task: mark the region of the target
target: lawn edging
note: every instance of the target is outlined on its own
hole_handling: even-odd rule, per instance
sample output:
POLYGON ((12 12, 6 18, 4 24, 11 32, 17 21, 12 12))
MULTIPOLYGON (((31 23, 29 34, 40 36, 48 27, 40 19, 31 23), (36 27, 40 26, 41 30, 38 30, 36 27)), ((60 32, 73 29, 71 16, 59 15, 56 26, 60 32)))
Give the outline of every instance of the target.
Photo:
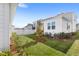
POLYGON ((75 40, 75 41, 72 45, 70 49, 68 51, 66 55, 71 56, 79 56, 79 40, 75 40))

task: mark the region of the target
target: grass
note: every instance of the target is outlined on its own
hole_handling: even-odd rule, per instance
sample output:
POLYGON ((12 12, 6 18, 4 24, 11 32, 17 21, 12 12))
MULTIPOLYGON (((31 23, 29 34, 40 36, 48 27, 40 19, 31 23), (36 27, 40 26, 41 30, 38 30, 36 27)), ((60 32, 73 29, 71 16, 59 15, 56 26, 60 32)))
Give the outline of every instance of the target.
POLYGON ((69 50, 68 49, 67 55, 70 56, 79 56, 79 40, 75 40, 75 41, 69 50))
POLYGON ((29 35, 25 35, 25 36, 30 38, 34 40, 35 38, 35 34, 31 34, 29 35))
MULTIPOLYGON (((17 48, 17 49, 19 52, 18 53, 21 51, 20 55, 24 55, 35 56, 64 56, 65 54, 69 56, 79 56, 79 45, 78 47, 79 43, 79 39, 78 41, 79 37, 79 32, 77 32, 73 37, 73 39, 67 39, 69 40, 65 39, 61 40, 62 39, 58 40, 54 39, 49 37, 50 38, 46 37, 46 42, 42 43, 37 43, 36 45, 34 38, 35 38, 35 34, 21 36, 17 36, 14 34, 13 36, 16 42, 17 47, 18 46, 22 46, 17 48), (74 45, 73 43, 74 41, 74 45)), ((5 55, 7 53, 4 53, 1 55, 5 55)))
POLYGON ((18 36, 18 39, 16 39, 16 43, 18 46, 22 46, 26 44, 27 42, 27 44, 34 41, 33 39, 23 36, 18 36))
POLYGON ((35 45, 25 49, 28 55, 31 56, 64 56, 65 54, 61 52, 50 47, 42 43, 38 43, 35 45))
POLYGON ((6 51, 0 51, 0 56, 12 56, 11 52, 8 50, 4 50, 6 51))
POLYGON ((73 40, 69 40, 63 41, 64 40, 59 40, 51 39, 53 40, 49 39, 44 43, 47 45, 58 50, 63 52, 66 53, 71 46, 73 42, 73 40))
POLYGON ((76 32, 73 38, 78 40, 79 38, 79 32, 76 32))
MULTIPOLYGON (((46 37, 46 41, 47 42, 43 43, 50 47, 54 48, 65 53, 66 53, 73 43, 75 41, 70 39, 68 40, 58 40, 46 37)), ((34 39, 35 34, 30 34, 32 35, 27 35, 27 37, 34 39)))

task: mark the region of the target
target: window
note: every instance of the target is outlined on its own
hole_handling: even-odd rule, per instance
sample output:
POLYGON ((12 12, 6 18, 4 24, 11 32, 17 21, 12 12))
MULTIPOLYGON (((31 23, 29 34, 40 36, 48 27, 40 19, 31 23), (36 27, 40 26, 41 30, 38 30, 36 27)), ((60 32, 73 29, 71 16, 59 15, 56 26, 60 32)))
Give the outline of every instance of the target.
POLYGON ((52 22, 52 29, 55 29, 55 22, 52 22))
POLYGON ((48 29, 50 29, 50 23, 48 23, 48 29))
POLYGON ((35 30, 35 27, 33 25, 32 29, 35 30))
POLYGON ((35 30, 35 24, 33 24, 32 27, 33 30, 35 30))
POLYGON ((67 22, 67 30, 70 29, 70 24, 69 26, 67 22))
POLYGON ((55 22, 50 22, 52 23, 48 23, 48 29, 55 29, 55 22))

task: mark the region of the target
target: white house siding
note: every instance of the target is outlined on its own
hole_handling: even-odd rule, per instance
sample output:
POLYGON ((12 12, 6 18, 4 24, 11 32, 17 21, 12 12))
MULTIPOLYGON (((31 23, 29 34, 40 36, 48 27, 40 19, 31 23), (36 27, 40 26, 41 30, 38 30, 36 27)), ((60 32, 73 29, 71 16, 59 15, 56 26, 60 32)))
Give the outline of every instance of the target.
POLYGON ((63 20, 62 21, 62 32, 68 33, 72 32, 72 27, 71 22, 70 22, 63 20), (70 27, 68 30, 67 27, 67 23, 70 27))
POLYGON ((28 24, 28 25, 24 27, 24 30, 32 30, 33 24, 28 24))
POLYGON ((51 17, 47 19, 45 19, 42 21, 40 21, 44 23, 44 33, 51 33, 51 34, 63 32, 66 33, 75 32, 76 30, 76 15, 74 13, 70 12, 68 13, 63 13, 58 15, 54 17, 51 17), (47 29, 48 26, 48 23, 52 23, 50 22, 55 22, 55 29, 49 29, 48 31, 48 27, 47 29), (62 18, 63 16, 69 20, 67 21, 66 21, 62 18), (70 24, 70 27, 67 31, 67 22, 69 26, 70 24))
MULTIPOLYGON (((10 6, 10 4, 6 3, 0 3, 0 50, 8 49, 10 45, 10 38, 9 33, 10 35, 10 29, 9 31, 10 27, 11 23, 10 24, 11 16, 13 14, 9 13, 12 12, 10 6)), ((15 6, 11 7, 14 8, 14 7, 15 6)))
POLYGON ((63 21, 59 18, 60 17, 56 18, 52 18, 42 22, 44 22, 44 33, 53 33, 51 34, 62 32, 62 26, 61 28, 62 24, 61 22, 63 21), (48 23, 52 23, 50 22, 55 22, 55 29, 52 29, 52 28, 48 30, 47 26, 48 28, 48 23))
POLYGON ((10 11, 9 9, 10 15, 9 19, 10 17, 9 24, 9 34, 10 32, 9 37, 11 37, 12 31, 13 29, 12 24, 14 17, 16 13, 16 9, 18 4, 14 3, 9 3, 9 7, 10 11))
POLYGON ((73 13, 66 13, 61 16, 63 17, 64 16, 65 17, 69 20, 67 21, 63 19, 62 20, 62 31, 66 33, 75 32, 76 30, 76 15, 73 13), (67 22, 70 27, 71 28, 67 29, 67 22))
POLYGON ((77 15, 76 14, 72 14, 73 18, 72 16, 73 21, 73 25, 72 28, 73 26, 73 31, 71 32, 76 32, 76 28, 77 20, 77 15))

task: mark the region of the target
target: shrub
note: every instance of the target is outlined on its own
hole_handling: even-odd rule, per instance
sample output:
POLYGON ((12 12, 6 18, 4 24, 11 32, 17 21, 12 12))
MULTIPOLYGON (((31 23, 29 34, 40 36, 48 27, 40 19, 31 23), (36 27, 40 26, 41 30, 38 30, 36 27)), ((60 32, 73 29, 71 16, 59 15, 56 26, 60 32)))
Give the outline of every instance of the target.
POLYGON ((37 28, 35 38, 36 42, 45 42, 46 41, 44 36, 43 31, 41 28, 42 27, 42 23, 39 21, 37 21, 37 28))
POLYGON ((6 50, 4 51, 0 51, 0 56, 12 56, 13 54, 9 51, 11 50, 6 50))
POLYGON ((12 36, 10 40, 11 40, 10 47, 11 53, 13 53, 13 54, 17 52, 16 48, 16 44, 15 39, 16 41, 18 37, 17 37, 16 33, 12 33, 12 36))
POLYGON ((47 33, 47 32, 43 35, 49 38, 53 38, 53 37, 52 33, 47 33))
POLYGON ((71 33, 67 33, 61 32, 63 33, 54 34, 54 39, 71 39, 71 35, 72 37, 71 33))

